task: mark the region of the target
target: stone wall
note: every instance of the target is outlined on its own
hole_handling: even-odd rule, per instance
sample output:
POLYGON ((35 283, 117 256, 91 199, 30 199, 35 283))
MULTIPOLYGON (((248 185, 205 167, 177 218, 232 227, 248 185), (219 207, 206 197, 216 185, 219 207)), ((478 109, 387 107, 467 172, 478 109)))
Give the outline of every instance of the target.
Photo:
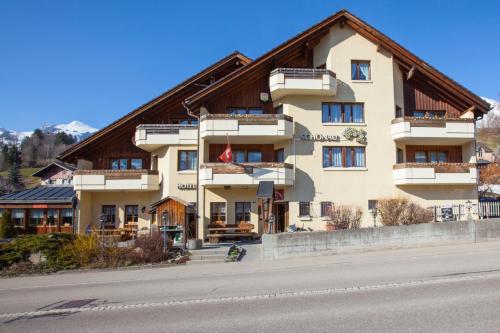
POLYGON ((500 218, 487 220, 421 224, 417 225, 384 227, 331 231, 306 232, 271 234, 262 235, 262 251, 264 259, 273 259, 300 256, 328 254, 395 248, 426 246, 460 242, 476 242, 500 239, 500 218))

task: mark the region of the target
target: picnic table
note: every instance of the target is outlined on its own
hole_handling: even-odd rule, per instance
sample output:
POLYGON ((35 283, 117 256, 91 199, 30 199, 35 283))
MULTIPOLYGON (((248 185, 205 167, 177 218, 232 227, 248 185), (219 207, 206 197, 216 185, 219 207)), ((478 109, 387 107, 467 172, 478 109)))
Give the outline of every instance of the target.
POLYGON ((218 243, 222 239, 233 239, 238 238, 251 239, 255 236, 255 232, 251 232, 254 227, 253 224, 243 222, 238 224, 227 224, 218 222, 208 225, 208 237, 210 243, 218 243))

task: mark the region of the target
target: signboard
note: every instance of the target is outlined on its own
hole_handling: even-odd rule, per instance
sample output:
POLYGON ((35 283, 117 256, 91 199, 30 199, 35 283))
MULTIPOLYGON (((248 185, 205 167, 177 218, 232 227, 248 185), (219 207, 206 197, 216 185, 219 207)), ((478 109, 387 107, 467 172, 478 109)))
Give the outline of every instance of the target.
POLYGON ((441 209, 442 220, 443 222, 452 221, 454 220, 453 210, 453 206, 451 205, 445 205, 447 206, 442 206, 441 209))
POLYGON ((282 189, 275 189, 274 192, 274 200, 279 201, 283 201, 285 197, 284 194, 284 190, 282 189))
POLYGON ((321 134, 303 134, 300 136, 300 140, 305 141, 340 141, 340 136, 336 135, 332 135, 328 134, 327 135, 321 134))
POLYGON ((197 188, 196 184, 186 183, 180 183, 176 185, 179 190, 195 190, 197 188))

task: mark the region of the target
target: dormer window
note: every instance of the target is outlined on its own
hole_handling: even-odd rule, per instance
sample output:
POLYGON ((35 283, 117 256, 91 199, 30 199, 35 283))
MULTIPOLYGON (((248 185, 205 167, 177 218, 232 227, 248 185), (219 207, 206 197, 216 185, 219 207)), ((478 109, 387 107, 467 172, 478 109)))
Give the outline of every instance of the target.
POLYGON ((367 81, 371 80, 370 65, 370 61, 352 60, 351 63, 351 79, 354 80, 363 81, 367 81))

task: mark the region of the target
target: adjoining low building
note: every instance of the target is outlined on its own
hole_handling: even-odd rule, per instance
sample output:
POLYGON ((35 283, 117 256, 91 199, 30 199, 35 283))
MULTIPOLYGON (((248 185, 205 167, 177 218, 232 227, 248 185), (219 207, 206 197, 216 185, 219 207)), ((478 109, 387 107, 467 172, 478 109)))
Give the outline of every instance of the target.
POLYGON ((73 233, 76 202, 76 194, 72 186, 72 175, 76 167, 60 161, 56 161, 36 172, 33 176, 40 177, 40 182, 41 186, 34 188, 8 194, 0 197, 0 214, 9 210, 18 234, 42 234, 58 232, 69 233, 73 233))
POLYGON ((496 161, 496 155, 494 151, 487 146, 483 144, 479 143, 476 144, 476 149, 477 163, 478 169, 482 169, 486 168, 489 164, 497 162, 496 161))
POLYGON ((325 230, 329 208, 336 205, 352 205, 360 207, 364 213, 362 226, 373 226, 370 210, 379 198, 404 196, 425 206, 478 202, 475 139, 475 120, 489 110, 490 105, 348 11, 340 11, 253 61, 239 53, 232 54, 99 131, 61 154, 60 160, 77 165, 73 183, 79 201, 76 210, 78 232, 84 232, 89 225, 97 226, 102 215, 115 229, 136 222, 140 229, 177 221, 196 221, 194 233, 199 239, 208 239, 208 225, 252 224, 258 234, 265 233, 269 215, 274 217, 274 231, 284 231, 292 224, 315 230, 325 230), (273 182, 274 199, 267 208, 257 197, 257 187, 263 182, 273 182), (222 163, 217 159, 230 142, 234 163, 222 163), (164 208, 160 215, 158 205, 164 208))

